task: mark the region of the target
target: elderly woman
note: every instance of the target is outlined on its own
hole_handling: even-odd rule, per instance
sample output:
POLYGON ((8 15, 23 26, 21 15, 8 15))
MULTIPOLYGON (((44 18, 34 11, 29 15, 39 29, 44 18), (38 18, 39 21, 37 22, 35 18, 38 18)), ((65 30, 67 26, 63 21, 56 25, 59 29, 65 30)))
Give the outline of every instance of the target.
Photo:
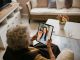
MULTIPOLYGON (((3 57, 4 60, 48 60, 48 59, 44 57, 40 54, 39 55, 39 50, 33 47, 31 47, 29 46, 30 42, 30 37, 28 27, 24 25, 18 25, 15 27, 11 28, 8 30, 6 36, 7 34, 7 43, 8 45, 5 53, 3 57)), ((50 60, 55 60, 55 57, 53 53, 52 52, 51 46, 51 42, 49 39, 47 42, 47 48, 50 56, 50 60)))

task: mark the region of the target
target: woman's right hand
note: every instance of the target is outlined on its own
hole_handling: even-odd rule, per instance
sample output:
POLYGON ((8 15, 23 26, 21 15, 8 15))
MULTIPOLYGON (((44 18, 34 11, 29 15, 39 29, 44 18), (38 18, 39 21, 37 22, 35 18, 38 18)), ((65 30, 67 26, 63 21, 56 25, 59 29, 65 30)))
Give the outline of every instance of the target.
POLYGON ((37 38, 37 40, 41 40, 40 39, 43 33, 42 31, 38 31, 37 38))
POLYGON ((47 43, 47 48, 51 48, 51 44, 52 40, 48 40, 47 43))
POLYGON ((51 48, 51 44, 52 40, 48 40, 47 43, 47 48, 50 56, 50 60, 55 60, 55 57, 53 53, 51 48))
POLYGON ((34 35, 31 39, 31 41, 32 41, 36 40, 37 36, 38 35, 34 35))

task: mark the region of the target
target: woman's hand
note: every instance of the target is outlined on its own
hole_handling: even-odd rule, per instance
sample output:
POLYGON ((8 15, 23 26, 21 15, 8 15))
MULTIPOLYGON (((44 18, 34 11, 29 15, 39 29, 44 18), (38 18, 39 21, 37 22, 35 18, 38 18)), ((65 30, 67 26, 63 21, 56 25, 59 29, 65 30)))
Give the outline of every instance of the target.
POLYGON ((38 31, 38 32, 37 36, 38 35, 37 39, 38 41, 41 37, 43 33, 42 31, 38 31))
POLYGON ((50 57, 50 60, 55 60, 55 57, 53 53, 51 48, 51 44, 52 40, 48 40, 47 42, 47 46, 50 57))
POLYGON ((36 40, 37 36, 36 34, 31 38, 31 42, 32 41, 36 40))
POLYGON ((47 47, 50 48, 51 48, 51 44, 52 40, 48 40, 47 43, 47 47))

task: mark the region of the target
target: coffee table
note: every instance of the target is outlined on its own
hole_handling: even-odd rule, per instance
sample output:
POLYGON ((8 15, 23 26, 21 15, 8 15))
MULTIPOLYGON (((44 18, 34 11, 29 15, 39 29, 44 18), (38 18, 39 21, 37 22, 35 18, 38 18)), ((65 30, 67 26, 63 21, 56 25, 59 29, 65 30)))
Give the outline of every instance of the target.
POLYGON ((80 28, 80 23, 71 22, 67 22, 64 27, 64 30, 60 29, 59 20, 53 19, 48 19, 46 23, 47 24, 54 26, 54 30, 53 34, 56 35, 63 36, 76 39, 80 39, 80 34, 79 31, 80 33, 80 29, 79 26, 80 28))
POLYGON ((74 60, 80 60, 80 31, 79 33, 80 30, 79 25, 80 27, 80 23, 71 22, 67 22, 64 28, 64 30, 61 30, 59 25, 59 21, 54 19, 48 19, 46 23, 47 24, 54 26, 54 31, 52 35, 52 43, 53 43, 59 46, 59 47, 61 51, 65 49, 66 48, 71 49, 74 53, 74 60))

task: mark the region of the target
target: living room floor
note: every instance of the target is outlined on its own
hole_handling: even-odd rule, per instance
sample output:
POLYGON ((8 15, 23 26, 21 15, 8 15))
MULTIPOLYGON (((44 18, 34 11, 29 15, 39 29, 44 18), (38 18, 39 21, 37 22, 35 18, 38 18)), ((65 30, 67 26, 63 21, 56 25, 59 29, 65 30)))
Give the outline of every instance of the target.
MULTIPOLYGON (((80 60, 80 40, 74 40, 74 39, 67 39, 63 37, 59 37, 59 36, 55 37, 54 35, 52 39, 53 41, 52 41, 54 44, 58 45, 60 49, 62 51, 63 49, 65 49, 65 48, 69 48, 69 49, 73 50, 74 53, 74 60, 80 60), (58 38, 57 37, 58 37, 58 38)), ((41 21, 31 21, 30 26, 28 22, 28 19, 27 18, 22 18, 21 20, 19 20, 19 22, 25 24, 29 25, 30 28, 30 31, 31 31, 31 36, 33 36, 34 34, 36 34, 38 27, 39 26, 39 23, 46 23, 41 21)), ((3 60, 2 57, 5 51, 5 50, 0 50, 0 60, 3 60)))

